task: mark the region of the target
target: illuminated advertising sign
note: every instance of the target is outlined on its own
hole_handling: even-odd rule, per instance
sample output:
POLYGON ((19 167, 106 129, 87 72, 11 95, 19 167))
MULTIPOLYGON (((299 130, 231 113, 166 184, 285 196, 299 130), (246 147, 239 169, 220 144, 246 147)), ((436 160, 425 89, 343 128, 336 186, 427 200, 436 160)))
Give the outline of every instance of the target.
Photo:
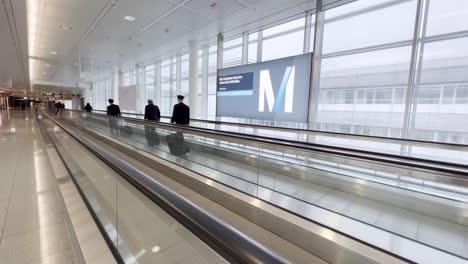
POLYGON ((307 122, 308 107, 311 67, 311 53, 307 54, 264 62, 222 69, 218 70, 217 87, 217 116, 246 118, 253 119, 299 122, 307 122))

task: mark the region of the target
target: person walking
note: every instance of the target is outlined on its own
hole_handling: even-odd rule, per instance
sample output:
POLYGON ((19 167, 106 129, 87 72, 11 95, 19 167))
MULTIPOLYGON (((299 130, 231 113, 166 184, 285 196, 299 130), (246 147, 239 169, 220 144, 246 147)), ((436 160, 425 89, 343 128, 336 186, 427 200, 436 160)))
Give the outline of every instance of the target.
POLYGON ((87 112, 92 112, 93 108, 91 107, 90 103, 87 103, 85 107, 82 109, 87 112))
POLYGON ((178 102, 178 104, 174 105, 173 112, 171 120, 171 124, 172 123, 183 125, 189 125, 190 119, 190 109, 188 106, 183 103, 184 96, 180 95, 177 96, 178 102))
POLYGON ((55 114, 57 117, 59 113, 61 108, 62 108, 62 105, 60 101, 59 101, 55 104, 55 108, 56 112, 55 110, 55 114))
POLYGON ((147 102, 148 102, 148 104, 145 108, 145 112, 144 119, 147 120, 156 121, 160 121, 160 115, 161 117, 160 111, 158 106, 153 104, 153 102, 150 98, 147 102))
POLYGON ((107 115, 117 116, 121 116, 121 114, 119 106, 114 104, 114 100, 112 99, 108 99, 108 101, 110 105, 108 106, 107 107, 107 115))
MULTIPOLYGON (((107 107, 107 115, 114 116, 121 116, 120 109, 120 107, 119 106, 114 104, 114 100, 112 99, 108 99, 108 101, 110 105, 108 106, 107 107)), ((118 121, 118 119, 113 117, 110 117, 109 120, 109 125, 111 134, 116 135, 116 136, 120 135, 120 131, 118 121)))

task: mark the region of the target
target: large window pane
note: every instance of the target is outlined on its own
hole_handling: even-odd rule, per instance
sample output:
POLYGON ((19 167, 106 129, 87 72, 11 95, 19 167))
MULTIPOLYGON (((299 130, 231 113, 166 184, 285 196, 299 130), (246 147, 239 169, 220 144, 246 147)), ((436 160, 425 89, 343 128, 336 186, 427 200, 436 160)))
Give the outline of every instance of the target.
POLYGON ((428 16, 427 31, 426 35, 429 36, 448 33, 457 31, 468 30, 468 1, 464 0, 432 0, 428 3, 430 3, 428 16))
POLYGON ((382 50, 323 59, 320 80, 320 93, 326 92, 326 101, 318 103, 317 123, 328 124, 328 126, 318 125, 316 128, 346 133, 361 133, 378 136, 388 136, 391 131, 400 131, 396 136, 400 135, 404 118, 404 97, 407 86, 411 54, 411 46, 382 50))
POLYGON ((155 65, 149 65, 144 69, 146 70, 145 75, 145 80, 146 98, 145 102, 146 104, 146 100, 150 99, 154 101, 156 104, 156 89, 155 91, 156 86, 155 65))
POLYGON ((411 41, 414 33, 414 25, 417 1, 403 1, 390 5, 384 5, 380 8, 369 9, 375 7, 389 1, 377 0, 361 0, 325 12, 325 24, 323 50, 324 54, 355 49, 401 41, 411 41))
POLYGON ((242 49, 243 51, 242 44, 242 37, 238 38, 224 42, 223 53, 223 68, 235 66, 243 64, 242 63, 242 49))
POLYGON ((468 140, 468 96, 468 37, 459 38, 437 41, 424 44, 424 48, 422 56, 422 66, 419 70, 421 75, 420 82, 415 84, 415 100, 417 104, 412 109, 414 110, 409 134, 410 138, 425 140, 467 144, 468 140), (441 134, 448 135, 443 137, 437 135, 441 134))
POLYGON ((264 61, 286 57, 291 56, 302 54, 304 49, 304 38, 305 22, 305 18, 302 18, 292 21, 267 29, 263 31, 262 50, 262 61, 264 61))
POLYGON ((123 73, 123 82, 122 86, 126 86, 135 85, 135 70, 133 69, 134 70, 130 70, 123 73))
POLYGON ((259 34, 260 33, 256 32, 248 35, 248 56, 247 63, 255 63, 257 62, 258 54, 258 38, 259 34))
POLYGON ((412 50, 412 41, 417 1, 362 0, 325 11, 324 40, 319 86, 320 97, 317 109, 315 127, 322 130, 369 135, 398 137, 402 135, 402 130, 405 116, 406 96, 412 50), (400 42, 400 47, 392 46, 394 42, 400 42))

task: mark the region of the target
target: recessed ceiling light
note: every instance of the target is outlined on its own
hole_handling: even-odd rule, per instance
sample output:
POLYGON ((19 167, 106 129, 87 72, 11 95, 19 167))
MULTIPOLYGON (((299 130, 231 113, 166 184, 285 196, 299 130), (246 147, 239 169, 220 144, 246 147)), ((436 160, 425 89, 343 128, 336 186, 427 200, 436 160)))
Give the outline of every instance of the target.
POLYGON ((49 64, 44 65, 47 67, 51 67, 51 65, 49 64))
POLYGON ((125 16, 124 19, 126 19, 128 21, 135 21, 135 17, 131 16, 125 16))
POLYGON ((67 31, 72 29, 72 27, 67 25, 59 25, 59 27, 65 30, 67 30, 67 31))
POLYGON ((48 73, 44 72, 41 74, 45 75, 48 73))
POLYGON ((155 253, 157 253, 160 249, 160 247, 158 246, 156 246, 152 248, 152 252, 155 253))
POLYGON ((50 51, 49 53, 55 55, 58 53, 54 51, 50 51))

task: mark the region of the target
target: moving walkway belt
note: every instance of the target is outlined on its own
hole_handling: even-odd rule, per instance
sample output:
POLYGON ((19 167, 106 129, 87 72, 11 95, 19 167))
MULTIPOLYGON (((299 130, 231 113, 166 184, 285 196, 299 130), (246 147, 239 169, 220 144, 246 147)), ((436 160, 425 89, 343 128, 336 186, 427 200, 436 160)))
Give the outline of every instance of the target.
POLYGON ((196 235, 207 244, 232 263, 263 263, 282 264, 291 263, 231 226, 223 222, 187 199, 178 194, 130 164, 120 159, 115 155, 83 135, 76 133, 59 123, 53 118, 45 113, 42 113, 105 163, 153 201, 175 219, 196 235))

